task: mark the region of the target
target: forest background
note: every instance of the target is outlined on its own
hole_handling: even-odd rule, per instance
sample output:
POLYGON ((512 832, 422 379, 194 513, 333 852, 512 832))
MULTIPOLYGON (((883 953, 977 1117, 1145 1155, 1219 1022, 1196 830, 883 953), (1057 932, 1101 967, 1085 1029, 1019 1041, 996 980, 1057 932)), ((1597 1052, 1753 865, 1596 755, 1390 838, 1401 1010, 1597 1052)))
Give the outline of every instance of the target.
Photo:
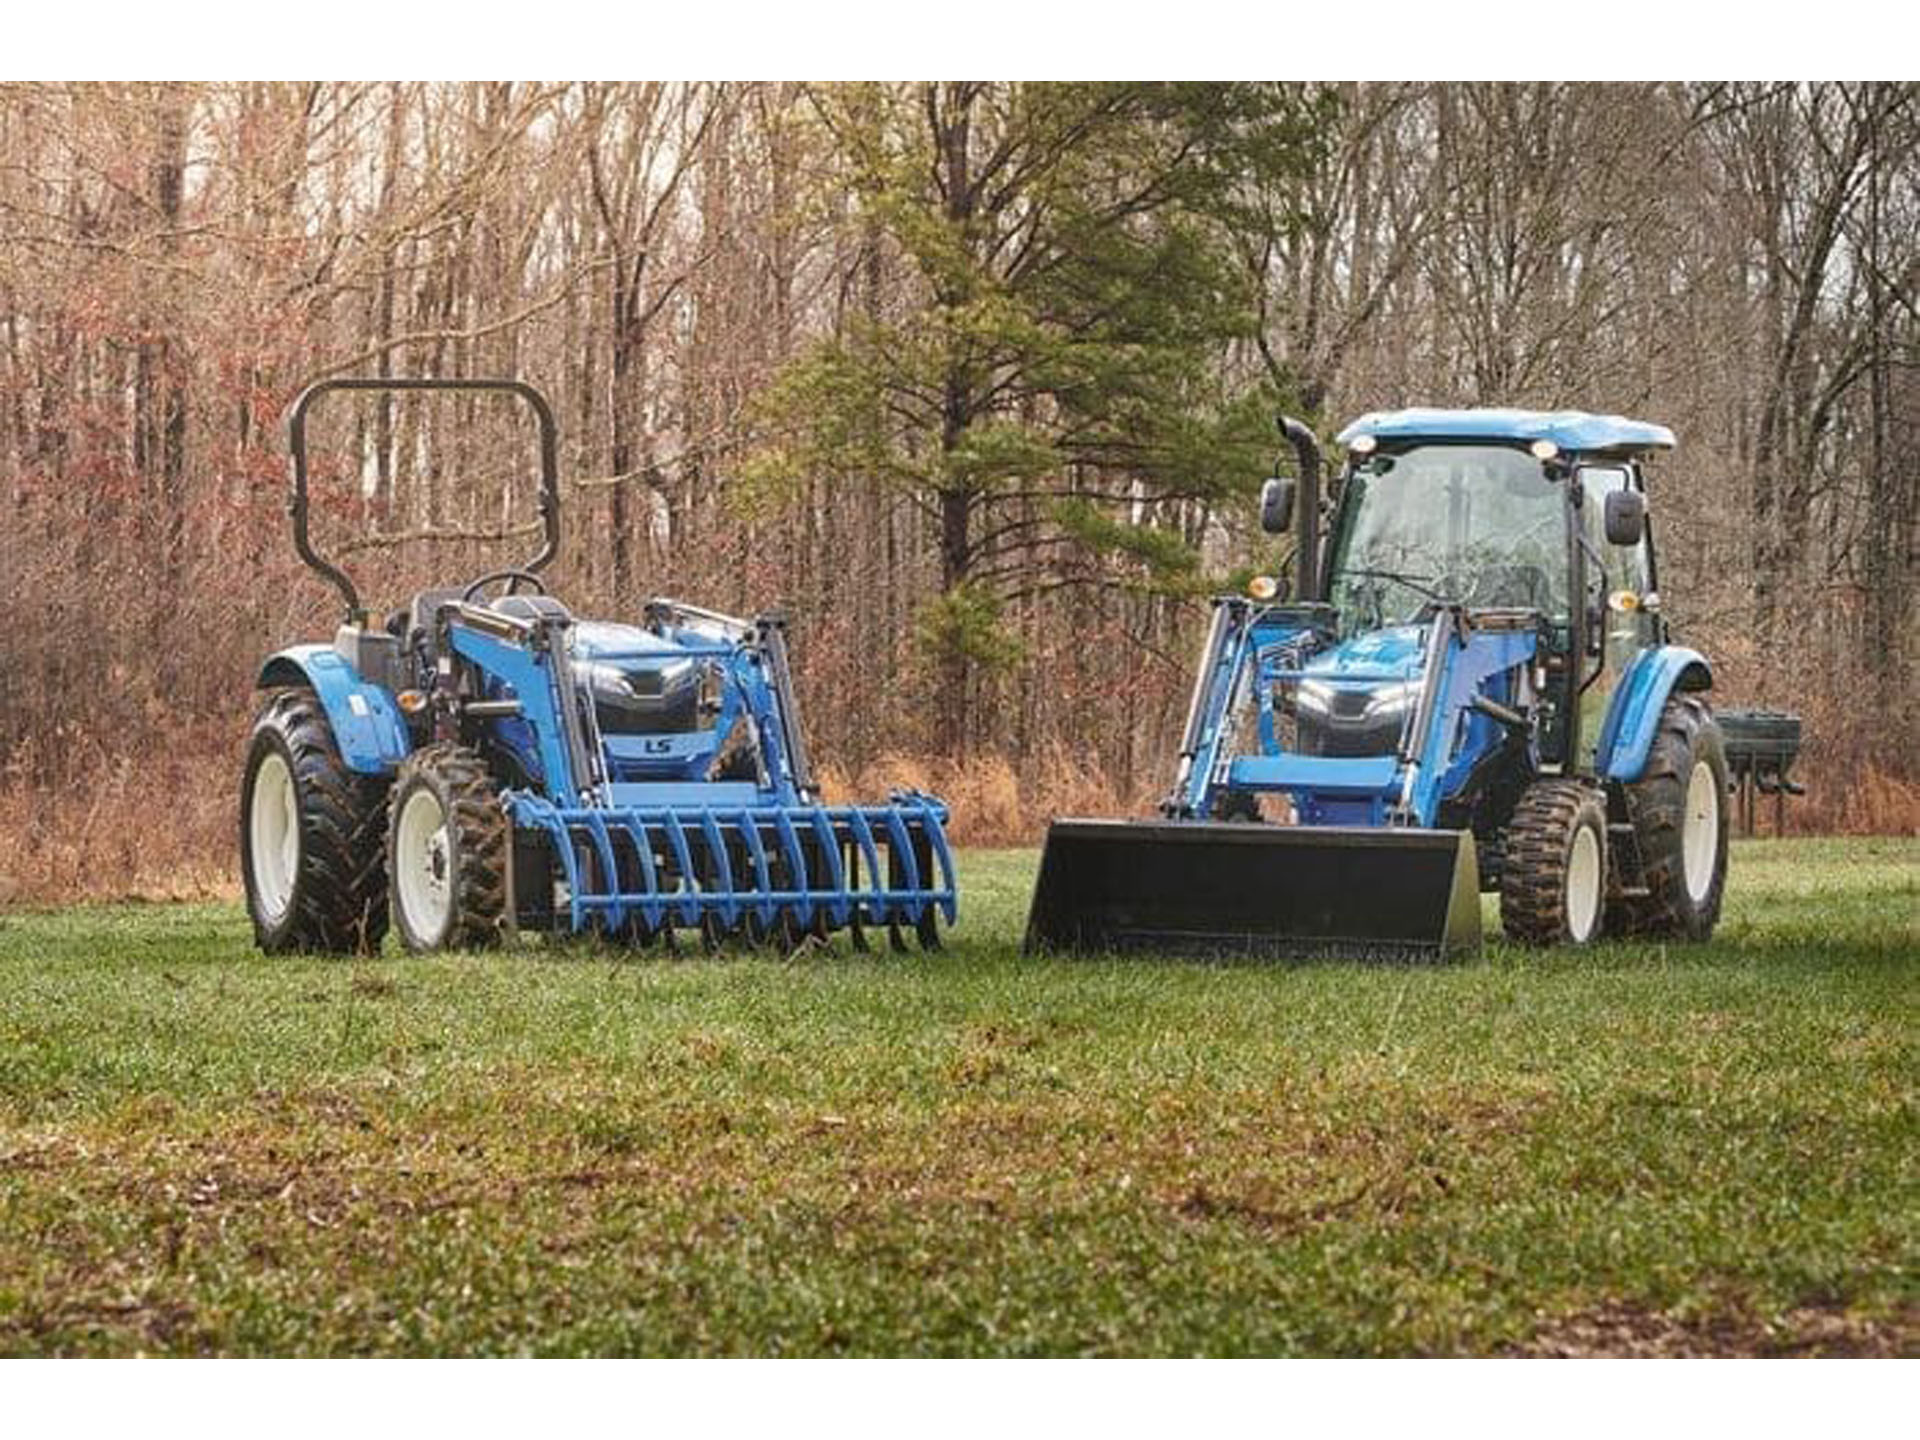
MULTIPOLYGON (((338 598, 294 559, 285 526, 284 405, 323 376, 523 376, 550 394, 561 418, 566 540, 552 575, 578 613, 633 616, 649 594, 791 615, 810 746, 841 793, 910 781, 946 793, 963 843, 1028 841, 1053 812, 1141 811, 1165 787, 1209 591, 1289 559, 1254 527, 1252 497, 1278 451, 1273 412, 1304 413, 1327 435, 1358 412, 1408 404, 1502 404, 1621 412, 1670 424, 1682 442, 1651 479, 1662 596, 1675 629, 1716 661, 1718 701, 1799 709, 1808 723, 1799 829, 1912 832, 1920 821, 1914 598, 1920 483, 1920 99, 1913 84, 226 83, 0 86, 0 900, 216 890, 232 885, 238 758, 263 654, 332 631, 338 598)), ((331 397, 317 420, 315 532, 378 603, 521 558, 534 547, 534 450, 524 422, 495 400, 331 397)))

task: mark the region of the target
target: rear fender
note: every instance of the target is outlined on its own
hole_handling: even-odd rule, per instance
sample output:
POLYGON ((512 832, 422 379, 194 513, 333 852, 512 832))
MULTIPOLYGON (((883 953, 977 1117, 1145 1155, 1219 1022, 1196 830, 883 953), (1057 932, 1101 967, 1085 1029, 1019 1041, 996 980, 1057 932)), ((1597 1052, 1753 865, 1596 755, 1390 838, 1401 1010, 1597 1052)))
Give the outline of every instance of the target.
POLYGON ((314 691, 326 713, 342 757, 349 771, 365 774, 390 774, 410 751, 411 743, 405 722, 388 690, 365 681, 331 646, 314 644, 291 647, 270 657, 262 667, 256 683, 258 687, 306 686, 314 691))
POLYGON ((1642 777, 1666 702, 1675 691, 1698 691, 1712 688, 1712 670, 1703 656, 1688 647, 1658 646, 1642 650, 1628 664, 1609 703, 1598 740, 1595 763, 1597 773, 1604 779, 1633 784, 1642 777))

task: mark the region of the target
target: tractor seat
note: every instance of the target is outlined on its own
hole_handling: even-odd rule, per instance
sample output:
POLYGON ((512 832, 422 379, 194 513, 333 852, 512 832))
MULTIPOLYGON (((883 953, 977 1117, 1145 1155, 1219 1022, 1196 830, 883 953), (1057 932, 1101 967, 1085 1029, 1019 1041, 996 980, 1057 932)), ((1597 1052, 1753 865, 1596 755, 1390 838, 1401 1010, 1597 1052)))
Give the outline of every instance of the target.
MULTIPOLYGON (((408 606, 393 611, 383 628, 403 644, 424 653, 430 648, 435 631, 435 615, 440 608, 460 603, 464 593, 460 587, 426 589, 416 594, 408 606)), ((553 597, 534 595, 511 595, 487 602, 487 608, 523 621, 548 620, 571 624, 573 618, 566 606, 553 597)))
POLYGON ((416 593, 404 614, 406 618, 403 638, 411 639, 418 644, 429 644, 435 632, 435 615, 439 608, 460 602, 463 591, 456 587, 436 587, 416 593))
POLYGON ((489 608, 500 614, 527 621, 550 621, 569 625, 574 620, 567 607, 555 597, 543 595, 508 595, 490 601, 489 608))
POLYGON ((391 612, 383 626, 387 633, 406 644, 415 637, 431 638, 434 628, 434 615, 439 606, 458 602, 462 592, 453 588, 436 588, 420 592, 406 605, 391 612))

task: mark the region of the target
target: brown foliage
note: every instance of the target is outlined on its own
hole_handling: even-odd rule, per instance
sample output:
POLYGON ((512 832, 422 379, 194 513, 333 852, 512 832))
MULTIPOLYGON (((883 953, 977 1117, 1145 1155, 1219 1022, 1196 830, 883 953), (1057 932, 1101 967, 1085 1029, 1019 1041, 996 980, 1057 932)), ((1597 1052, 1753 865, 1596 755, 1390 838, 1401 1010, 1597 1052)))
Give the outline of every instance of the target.
MULTIPOLYGON (((0 783, 0 833, 10 841, 0 852, 0 906, 92 901, 234 898, 239 886, 237 835, 239 742, 222 727, 204 727, 193 748, 113 754, 89 743, 73 778, 56 785, 39 784, 26 760, 8 769, 0 783)), ((950 836, 961 847, 1035 846, 1054 817, 1148 816, 1165 787, 1160 775, 1131 787, 1057 749, 1020 768, 1000 754, 957 761, 889 753, 852 772, 830 763, 822 770, 827 797, 836 803, 879 798, 895 787, 938 794, 951 808, 950 836)), ((1786 803, 1787 834, 1920 835, 1920 787, 1869 762, 1835 763, 1825 747, 1816 746, 1805 767, 1810 793, 1786 803)), ((1773 834, 1773 802, 1763 797, 1758 809, 1758 833, 1773 834)))
MULTIPOLYGON (((951 684, 914 643, 915 617, 941 584, 939 525, 919 495, 861 475, 821 475, 776 494, 743 480, 758 393, 813 341, 926 305, 924 289, 860 199, 804 85, 16 84, 0 99, 0 897, 197 893, 231 884, 237 752, 262 655, 331 632, 339 607, 286 545, 280 408, 320 375, 525 375, 551 394, 562 422, 567 534, 554 575, 577 612, 629 617, 652 592, 737 611, 788 609, 812 750, 849 794, 916 782, 947 795, 962 843, 1030 843, 1051 813, 1143 813, 1166 783, 1203 607, 1153 592, 1137 563, 1078 552, 1031 514, 1000 616, 1013 664, 951 684), (956 752, 932 759, 942 713, 971 717, 956 752)), ((1329 86, 1324 157, 1285 192, 1250 196, 1243 249, 1261 328, 1219 365, 1301 399, 1330 425, 1370 407, 1414 403, 1578 405, 1668 421, 1684 448, 1653 471, 1653 504, 1668 616, 1719 668, 1715 701, 1798 709, 1807 716, 1806 799, 1789 804, 1791 828, 1912 831, 1920 819, 1914 532, 1920 497, 1920 378, 1912 297, 1920 270, 1920 110, 1913 86, 1338 86, 1329 86)), ((527 427, 497 405, 328 405, 315 423, 315 533, 351 561, 374 603, 519 558, 520 541, 409 539, 431 529, 498 535, 532 518, 527 427)), ((1214 573, 1257 558, 1246 514, 1193 503, 1178 520, 1214 573)))

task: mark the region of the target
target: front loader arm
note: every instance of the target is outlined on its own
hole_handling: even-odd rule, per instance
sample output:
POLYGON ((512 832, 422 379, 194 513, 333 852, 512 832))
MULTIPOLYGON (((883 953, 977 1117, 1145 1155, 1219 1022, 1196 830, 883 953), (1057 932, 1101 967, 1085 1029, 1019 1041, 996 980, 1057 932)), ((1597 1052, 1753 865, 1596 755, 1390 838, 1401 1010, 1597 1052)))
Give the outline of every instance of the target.
MULTIPOLYGON (((1213 621, 1200 661, 1173 789, 1160 808, 1168 818, 1210 818, 1229 783, 1243 685, 1266 686, 1269 656, 1284 655, 1288 664, 1299 665, 1331 635, 1331 611, 1320 605, 1258 604, 1236 596, 1216 597, 1213 621)), ((1263 743, 1269 740, 1270 724, 1263 724, 1263 743)))

